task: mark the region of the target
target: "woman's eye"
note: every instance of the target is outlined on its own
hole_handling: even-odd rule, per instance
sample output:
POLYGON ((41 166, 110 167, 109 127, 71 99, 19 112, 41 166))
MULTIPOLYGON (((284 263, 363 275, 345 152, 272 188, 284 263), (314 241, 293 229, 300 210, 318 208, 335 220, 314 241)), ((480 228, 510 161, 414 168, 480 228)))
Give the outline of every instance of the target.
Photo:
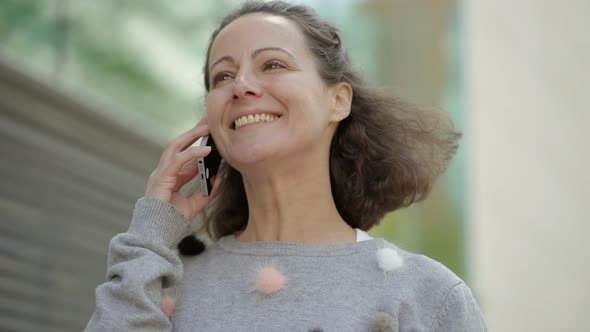
POLYGON ((232 79, 231 75, 227 74, 229 73, 222 72, 214 76, 213 83, 212 81, 213 85, 214 86, 224 81, 232 79))
POLYGON ((273 62, 269 62, 264 65, 264 70, 272 70, 285 68, 286 66, 281 63, 274 61, 273 62))

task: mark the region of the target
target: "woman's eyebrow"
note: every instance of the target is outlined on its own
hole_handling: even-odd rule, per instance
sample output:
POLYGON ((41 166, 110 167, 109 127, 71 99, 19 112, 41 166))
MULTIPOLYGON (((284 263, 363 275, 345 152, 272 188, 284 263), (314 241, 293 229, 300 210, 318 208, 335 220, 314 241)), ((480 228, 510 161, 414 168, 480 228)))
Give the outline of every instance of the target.
POLYGON ((231 64, 235 64, 235 62, 234 58, 228 55, 222 57, 216 61, 210 66, 209 70, 210 72, 213 68, 215 66, 220 63, 224 61, 230 62, 231 64))
POLYGON ((268 51, 279 51, 284 53, 293 59, 295 59, 295 57, 289 52, 282 48, 278 47, 264 47, 266 48, 261 48, 254 51, 252 55, 253 58, 260 54, 261 52, 268 51))
MULTIPOLYGON (((287 55, 293 59, 295 59, 295 57, 289 52, 282 48, 278 47, 266 47, 255 50, 252 54, 252 58, 256 57, 257 56, 261 53, 265 51, 277 51, 285 53, 287 55)), ((213 68, 213 67, 220 63, 224 61, 226 61, 232 64, 235 64, 235 59, 231 56, 227 55, 222 57, 217 60, 210 66, 209 70, 210 72, 213 68)))

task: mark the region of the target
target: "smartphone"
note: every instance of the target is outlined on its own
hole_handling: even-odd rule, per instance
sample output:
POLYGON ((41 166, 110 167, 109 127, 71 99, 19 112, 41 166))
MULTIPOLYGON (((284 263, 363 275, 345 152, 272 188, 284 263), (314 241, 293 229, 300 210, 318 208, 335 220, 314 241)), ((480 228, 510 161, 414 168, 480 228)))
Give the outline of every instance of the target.
POLYGON ((211 152, 207 156, 198 158, 198 162, 199 172, 201 180, 201 193, 204 198, 210 195, 212 190, 213 185, 212 176, 215 176, 217 173, 222 159, 216 147, 212 136, 208 135, 201 138, 200 146, 211 146, 211 152))

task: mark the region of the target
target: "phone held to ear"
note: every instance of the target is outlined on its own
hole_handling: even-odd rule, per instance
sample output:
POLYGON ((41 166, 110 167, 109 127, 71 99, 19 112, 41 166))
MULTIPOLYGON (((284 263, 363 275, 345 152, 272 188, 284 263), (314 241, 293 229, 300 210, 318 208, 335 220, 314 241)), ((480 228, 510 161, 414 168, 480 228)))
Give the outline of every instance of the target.
POLYGON ((213 181, 210 179, 217 174, 221 161, 221 157, 217 149, 213 140, 212 136, 208 135, 201 138, 200 146, 211 146, 211 152, 207 156, 198 158, 198 162, 199 172, 201 180, 201 193, 204 198, 210 195, 213 187, 213 181))

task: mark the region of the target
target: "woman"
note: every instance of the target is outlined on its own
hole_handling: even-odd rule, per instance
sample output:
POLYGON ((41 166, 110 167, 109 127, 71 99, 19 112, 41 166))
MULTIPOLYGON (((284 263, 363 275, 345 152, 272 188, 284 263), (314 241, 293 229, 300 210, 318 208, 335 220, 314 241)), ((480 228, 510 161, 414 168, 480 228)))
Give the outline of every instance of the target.
POLYGON ((204 70, 207 93, 207 117, 195 127, 169 143, 148 182, 146 195, 137 202, 129 231, 114 237, 110 245, 107 280, 96 289, 96 310, 86 330, 131 331, 256 331, 486 331, 479 307, 464 282, 442 265, 424 256, 409 253, 382 239, 372 238, 365 232, 388 212, 423 199, 457 148, 458 135, 442 114, 421 112, 394 98, 383 96, 366 86, 350 63, 337 30, 306 7, 277 2, 249 2, 225 18, 211 37, 204 70), (225 162, 215 183, 212 196, 204 199, 199 192, 186 198, 177 191, 197 174, 193 159, 207 155, 210 149, 189 146, 206 134, 212 135, 225 162), (199 255, 179 257, 173 249, 189 231, 189 222, 199 214, 206 214, 205 227, 216 241, 199 255), (165 292, 172 288, 183 294, 175 304, 165 292))

